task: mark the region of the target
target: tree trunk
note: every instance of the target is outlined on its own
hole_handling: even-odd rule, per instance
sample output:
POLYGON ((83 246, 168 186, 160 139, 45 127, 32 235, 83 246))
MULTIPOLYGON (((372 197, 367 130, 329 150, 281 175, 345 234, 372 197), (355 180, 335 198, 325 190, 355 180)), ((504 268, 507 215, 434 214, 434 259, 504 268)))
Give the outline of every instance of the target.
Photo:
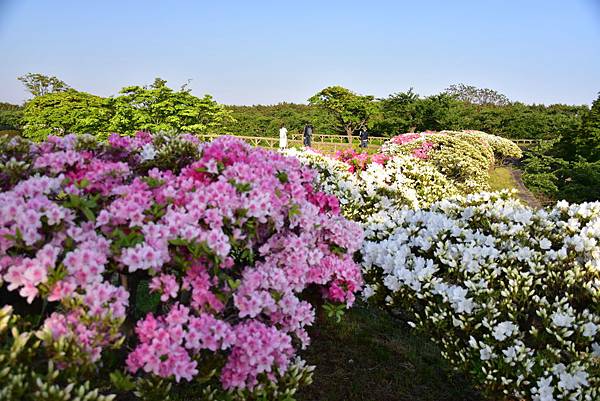
POLYGON ((348 138, 348 143, 351 144, 352 144, 353 135, 353 131, 352 127, 348 126, 345 126, 344 128, 347 136, 348 138))

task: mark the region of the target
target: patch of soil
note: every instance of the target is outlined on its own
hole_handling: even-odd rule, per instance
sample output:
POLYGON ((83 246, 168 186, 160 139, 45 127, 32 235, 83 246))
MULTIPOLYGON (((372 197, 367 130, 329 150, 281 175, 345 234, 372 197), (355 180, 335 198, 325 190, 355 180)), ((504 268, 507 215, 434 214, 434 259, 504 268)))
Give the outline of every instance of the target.
POLYGON ((518 195, 521 200, 533 208, 538 209, 542 207, 542 204, 524 184, 522 178, 522 171, 517 169, 510 169, 512 175, 515 181, 518 191, 518 195))

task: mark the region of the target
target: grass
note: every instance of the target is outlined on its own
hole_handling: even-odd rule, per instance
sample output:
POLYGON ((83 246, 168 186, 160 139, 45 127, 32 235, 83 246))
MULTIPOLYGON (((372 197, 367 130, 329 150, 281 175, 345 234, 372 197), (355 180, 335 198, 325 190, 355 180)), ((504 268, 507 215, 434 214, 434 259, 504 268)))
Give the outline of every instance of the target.
POLYGON ((530 191, 527 188, 523 183, 521 179, 521 174, 519 170, 514 171, 509 167, 495 167, 490 174, 490 178, 489 183, 492 191, 496 191, 504 189, 516 189, 518 192, 518 197, 526 204, 534 208, 541 208, 542 204, 538 198, 530 191))
POLYGON ((498 191, 504 189, 519 189, 519 188, 511 172, 511 169, 507 167, 495 167, 490 174, 490 178, 489 183, 492 191, 498 191))
POLYGON ((422 337, 416 335, 402 322, 381 311, 362 305, 358 305, 349 311, 340 324, 329 321, 319 323, 312 334, 313 342, 303 356, 310 364, 316 365, 313 384, 300 390, 297 401, 480 401, 484 400, 469 385, 464 377, 454 372, 442 358, 436 346, 422 337))

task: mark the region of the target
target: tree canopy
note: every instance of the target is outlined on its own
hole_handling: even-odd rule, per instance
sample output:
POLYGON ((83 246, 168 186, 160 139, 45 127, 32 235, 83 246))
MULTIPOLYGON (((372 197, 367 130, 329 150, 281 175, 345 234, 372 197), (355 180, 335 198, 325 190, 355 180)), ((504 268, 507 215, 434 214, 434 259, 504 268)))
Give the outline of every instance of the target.
POLYGON ((330 86, 320 91, 309 99, 309 104, 321 107, 331 113, 337 121, 338 127, 347 134, 351 142, 352 134, 360 129, 365 129, 369 126, 370 120, 377 110, 377 106, 373 96, 367 96, 359 95, 347 89, 340 86, 330 86))
POLYGON ((220 126, 230 118, 230 114, 225 108, 214 101, 210 95, 206 95, 202 98, 195 97, 185 86, 176 91, 168 87, 165 80, 156 78, 153 84, 148 86, 131 86, 123 88, 116 98, 109 99, 109 103, 113 111, 113 115, 110 121, 110 130, 121 133, 130 134, 140 130, 154 132, 169 130, 203 133, 220 126))
POLYGON ((43 140, 49 135, 64 135, 68 133, 88 133, 103 136, 107 135, 109 131, 109 123, 112 112, 109 106, 107 99, 87 93, 69 89, 70 90, 49 93, 35 97, 25 104, 23 115, 24 135, 35 140, 43 140))
POLYGON ((485 105, 506 106, 511 102, 509 100, 505 95, 500 93, 495 90, 486 88, 478 88, 474 86, 463 84, 458 84, 450 85, 444 92, 461 101, 477 105, 485 105))
POLYGON ((23 76, 18 77, 17 79, 22 82, 30 93, 35 97, 45 95, 51 93, 65 91, 71 87, 63 81, 54 76, 48 76, 37 73, 28 73, 23 76))
POLYGON ((8 130, 13 131, 17 131, 21 129, 23 112, 22 111, 22 106, 4 102, 0 102, 0 131, 4 131, 8 130))
POLYGON ((151 86, 131 86, 123 88, 118 96, 106 98, 71 89, 53 90, 36 96, 24 105, 22 121, 24 135, 35 140, 41 140, 51 134, 62 135, 69 133, 90 133, 98 136, 105 136, 112 132, 129 135, 141 130, 150 132, 167 131, 204 133, 212 129, 220 129, 224 123, 231 119, 230 112, 213 100, 209 95, 199 98, 191 94, 185 85, 178 90, 174 90, 168 87, 165 80, 157 78, 151 86))
POLYGON ((538 193, 551 199, 565 199, 572 202, 580 202, 600 199, 600 93, 598 97, 593 103, 591 109, 582 109, 575 115, 579 118, 572 120, 563 120, 560 129, 561 135, 553 139, 544 141, 528 151, 524 163, 524 180, 528 187, 538 193))

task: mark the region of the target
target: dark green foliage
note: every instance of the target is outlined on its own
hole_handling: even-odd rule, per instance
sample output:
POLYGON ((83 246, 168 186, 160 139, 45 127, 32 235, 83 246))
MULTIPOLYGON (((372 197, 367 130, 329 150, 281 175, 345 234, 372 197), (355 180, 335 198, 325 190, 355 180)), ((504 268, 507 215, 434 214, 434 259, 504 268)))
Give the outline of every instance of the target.
POLYGON ((319 107, 308 105, 288 103, 280 103, 275 105, 235 106, 225 106, 231 113, 233 120, 225 123, 225 131, 234 135, 247 136, 254 136, 273 137, 278 135, 278 131, 281 125, 285 125, 289 133, 301 133, 303 128, 307 123, 311 123, 314 127, 314 134, 337 134, 335 118, 319 107))
POLYGON ((582 202, 596 200, 600 200, 600 161, 592 163, 585 161, 579 161, 571 164, 568 169, 559 170, 559 175, 563 176, 559 178, 560 186, 560 193, 559 197, 566 199, 572 202, 582 202))
POLYGON ((389 137, 408 132, 433 131, 437 131, 460 128, 460 118, 457 108, 460 103, 451 96, 444 93, 424 98, 420 98, 418 94, 414 93, 411 88, 408 92, 392 94, 387 98, 379 101, 380 117, 374 125, 373 130, 377 134, 389 137))
POLYGON ((419 102, 419 95, 413 92, 412 88, 407 92, 403 92, 392 94, 386 99, 380 101, 380 105, 381 119, 375 123, 374 130, 388 134, 387 136, 391 136, 397 133, 414 132, 420 124, 419 115, 420 111, 417 106, 419 102))
POLYGON ((112 112, 109 106, 107 99, 87 93, 69 89, 70 90, 50 93, 38 96, 26 103, 23 116, 24 128, 24 135, 29 138, 38 141, 44 140, 50 134, 61 136, 70 133, 89 133, 102 137, 106 137, 108 133, 108 125, 112 112))
POLYGON ((579 202, 596 200, 600 199, 600 95, 593 104, 591 110, 585 110, 580 113, 580 121, 566 121, 563 127, 564 136, 542 142, 528 151, 524 160, 524 171, 523 178, 526 185, 533 191, 542 194, 551 199, 565 199, 571 202, 579 202))
POLYGON ((166 86, 166 82, 158 77, 153 84, 148 86, 133 86, 122 88, 119 96, 112 98, 105 98, 67 88, 56 90, 44 90, 26 103, 21 116, 19 110, 0 110, 0 129, 19 129, 22 125, 25 137, 40 141, 51 135, 79 134, 90 133, 101 139, 105 139, 112 131, 126 135, 131 135, 138 131, 158 132, 164 130, 172 130, 178 132, 205 133, 220 129, 222 124, 231 120, 229 112, 207 95, 201 98, 194 96, 184 87, 176 91, 166 86))
MULTIPOLYGON (((495 100, 495 96, 483 94, 473 99, 476 103, 459 99, 468 99, 470 96, 458 96, 450 92, 422 98, 411 91, 393 94, 379 102, 381 115, 372 130, 383 136, 392 136, 407 132, 434 130, 479 130, 492 134, 515 139, 523 138, 528 139, 554 138, 566 135, 576 129, 581 120, 581 116, 588 110, 587 106, 552 105, 527 105, 517 102, 508 103, 500 99, 501 95, 495 100)), ((491 90, 480 90, 484 93, 491 90)))
POLYGON ((138 86, 125 87, 120 92, 120 96, 108 100, 112 114, 109 127, 109 131, 130 135, 138 131, 158 132, 164 130, 174 130, 180 132, 186 132, 205 133, 220 127, 222 123, 230 119, 228 112, 209 95, 199 98, 191 94, 189 90, 184 87, 177 91, 166 86, 166 81, 157 77, 152 85, 142 87, 138 86))
POLYGON ((6 103, 0 102, 0 131, 9 130, 20 130, 22 123, 23 114, 22 110, 22 106, 6 103))
POLYGON ((304 355, 308 362, 316 365, 313 385, 301 389, 297 397, 298 401, 478 401, 483 398, 468 384, 465 378, 454 372, 442 357, 438 348, 427 339, 413 334, 406 323, 383 311, 359 304, 347 312, 342 322, 336 323, 328 319, 323 319, 311 335, 314 336, 310 349, 304 355))
POLYGON ((581 155, 591 162, 595 162, 600 160, 600 93, 598 97, 593 103, 591 109, 583 114, 580 135, 576 136, 573 140, 577 153, 581 155))
POLYGON ((348 136, 350 143, 354 133, 361 129, 370 128, 373 116, 377 113, 377 105, 374 101, 374 97, 369 95, 360 95, 340 86, 330 86, 320 91, 309 99, 310 104, 320 107, 334 117, 336 121, 336 127, 338 131, 343 132, 348 136))
POLYGON ((151 293, 148 284, 149 284, 148 280, 143 280, 138 283, 136 293, 135 306, 136 310, 135 311, 136 318, 143 318, 147 313, 152 312, 156 312, 158 307, 160 303, 160 294, 156 293, 151 293))

